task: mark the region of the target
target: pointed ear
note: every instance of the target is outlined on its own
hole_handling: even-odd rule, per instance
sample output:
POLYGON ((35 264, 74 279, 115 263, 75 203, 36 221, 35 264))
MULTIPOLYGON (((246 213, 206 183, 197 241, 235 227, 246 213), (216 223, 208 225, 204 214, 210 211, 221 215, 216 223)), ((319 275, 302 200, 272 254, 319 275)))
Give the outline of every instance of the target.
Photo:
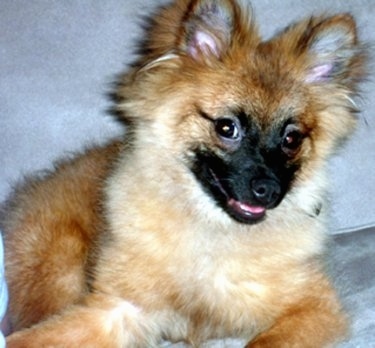
POLYGON ((219 58, 230 45, 232 35, 234 22, 234 18, 233 10, 227 1, 202 0, 196 2, 192 7, 184 26, 185 35, 181 44, 188 54, 195 58, 202 54, 203 56, 214 55, 219 58))
POLYGON ((244 17, 247 16, 248 20, 251 16, 250 9, 244 3, 226 0, 198 0, 192 2, 183 25, 183 33, 180 43, 180 49, 195 59, 214 57, 221 58, 229 48, 232 42, 236 26, 241 26, 244 17))
POLYGON ((232 43, 251 46, 261 41, 253 18, 251 6, 248 0, 179 0, 161 8, 155 15, 147 19, 145 26, 145 38, 140 47, 139 52, 142 56, 140 65, 144 62, 148 62, 168 54, 187 55, 197 60, 207 60, 207 58, 222 58, 230 48, 232 43))
POLYGON ((306 54, 307 62, 307 67, 305 67, 304 78, 305 82, 310 83, 322 83, 327 82, 344 83, 350 80, 358 80, 364 73, 364 68, 365 50, 358 42, 357 38, 356 27, 354 20, 349 14, 335 16, 325 19, 313 18, 308 22, 302 35, 298 41, 298 45, 297 49, 306 54))

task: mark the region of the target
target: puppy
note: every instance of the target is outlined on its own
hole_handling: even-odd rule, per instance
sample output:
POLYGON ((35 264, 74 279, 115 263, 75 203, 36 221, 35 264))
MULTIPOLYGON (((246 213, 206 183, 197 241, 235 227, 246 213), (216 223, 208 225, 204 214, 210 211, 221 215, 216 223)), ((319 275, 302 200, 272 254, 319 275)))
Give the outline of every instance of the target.
POLYGON ((326 241, 326 168, 329 157, 355 127, 357 109, 353 101, 365 72, 366 51, 357 38, 355 22, 348 14, 327 17, 313 17, 290 26, 268 41, 261 41, 246 0, 178 0, 159 11, 152 20, 137 63, 122 77, 116 92, 116 113, 128 123, 127 137, 102 147, 90 149, 72 159, 60 161, 52 173, 29 179, 14 192, 4 211, 2 223, 6 246, 6 271, 10 294, 9 314, 15 333, 7 338, 8 347, 157 347, 164 340, 186 343, 196 347, 213 338, 236 337, 246 340, 248 347, 325 347, 333 344, 346 334, 346 317, 324 270, 323 257, 326 241))

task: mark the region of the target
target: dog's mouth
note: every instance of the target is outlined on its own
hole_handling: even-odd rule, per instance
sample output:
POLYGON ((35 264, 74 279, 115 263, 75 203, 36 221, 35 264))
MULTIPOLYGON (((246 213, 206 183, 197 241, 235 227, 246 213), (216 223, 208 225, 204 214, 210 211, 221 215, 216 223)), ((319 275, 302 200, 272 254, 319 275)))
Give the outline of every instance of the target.
POLYGON ((237 220, 241 222, 248 223, 253 223, 261 221, 265 217, 266 213, 266 207, 252 204, 248 202, 238 200, 231 196, 227 189, 225 189, 220 180, 211 168, 209 171, 213 179, 215 185, 220 191, 226 199, 226 205, 225 207, 228 213, 237 220))
POLYGON ((235 199, 231 198, 227 203, 229 208, 242 219, 251 220, 249 221, 255 222, 260 220, 263 219, 266 213, 266 208, 264 207, 252 205, 248 204, 248 203, 236 201, 235 199))

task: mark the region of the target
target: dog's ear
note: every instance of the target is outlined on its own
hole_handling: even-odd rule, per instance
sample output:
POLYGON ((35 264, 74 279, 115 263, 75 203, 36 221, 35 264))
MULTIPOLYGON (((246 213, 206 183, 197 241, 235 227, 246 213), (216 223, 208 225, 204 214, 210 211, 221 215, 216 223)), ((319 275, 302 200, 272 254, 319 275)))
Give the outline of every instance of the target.
POLYGON ((259 38, 252 14, 252 10, 249 1, 245 0, 176 0, 169 5, 161 8, 159 12, 147 21, 145 40, 140 47, 141 63, 152 61, 164 56, 173 54, 182 55, 187 55, 197 60, 206 60, 210 58, 222 58, 234 44, 250 46, 259 42, 259 38))
POLYGON ((303 64, 302 77, 304 82, 312 84, 327 83, 343 84, 345 85, 357 82, 364 76, 365 70, 366 50, 358 41, 355 21, 350 14, 344 14, 326 18, 313 18, 305 22, 299 24, 289 30, 285 33, 287 40, 291 40, 290 35, 294 41, 294 50, 303 64), (292 34, 287 32, 292 30, 292 34))
POLYGON ((204 59, 212 57, 221 58, 230 48, 233 42, 234 36, 238 41, 243 33, 248 38, 249 34, 256 36, 252 21, 251 9, 248 3, 243 1, 215 0, 198 0, 191 3, 187 13, 185 19, 182 23, 182 33, 179 44, 179 48, 195 59, 204 59))
POLYGON ((230 2, 218 0, 202 0, 193 3, 183 24, 183 33, 180 45, 183 50, 191 56, 196 59, 203 55, 205 57, 213 55, 219 59, 231 44, 235 18, 234 8, 230 2))

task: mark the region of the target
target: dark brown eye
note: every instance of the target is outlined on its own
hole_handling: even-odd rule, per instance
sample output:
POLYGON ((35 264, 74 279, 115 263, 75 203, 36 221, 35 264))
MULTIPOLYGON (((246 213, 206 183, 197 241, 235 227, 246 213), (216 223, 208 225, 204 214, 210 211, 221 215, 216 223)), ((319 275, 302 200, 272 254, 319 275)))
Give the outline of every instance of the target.
POLYGON ((240 127, 238 123, 230 118, 222 118, 215 121, 215 130, 217 134, 221 137, 226 139, 227 140, 238 140, 241 136, 240 127))
POLYGON ((288 125, 285 130, 281 146, 282 150, 286 155, 291 156, 295 155, 298 151, 302 143, 303 137, 302 133, 299 130, 295 125, 288 125))

